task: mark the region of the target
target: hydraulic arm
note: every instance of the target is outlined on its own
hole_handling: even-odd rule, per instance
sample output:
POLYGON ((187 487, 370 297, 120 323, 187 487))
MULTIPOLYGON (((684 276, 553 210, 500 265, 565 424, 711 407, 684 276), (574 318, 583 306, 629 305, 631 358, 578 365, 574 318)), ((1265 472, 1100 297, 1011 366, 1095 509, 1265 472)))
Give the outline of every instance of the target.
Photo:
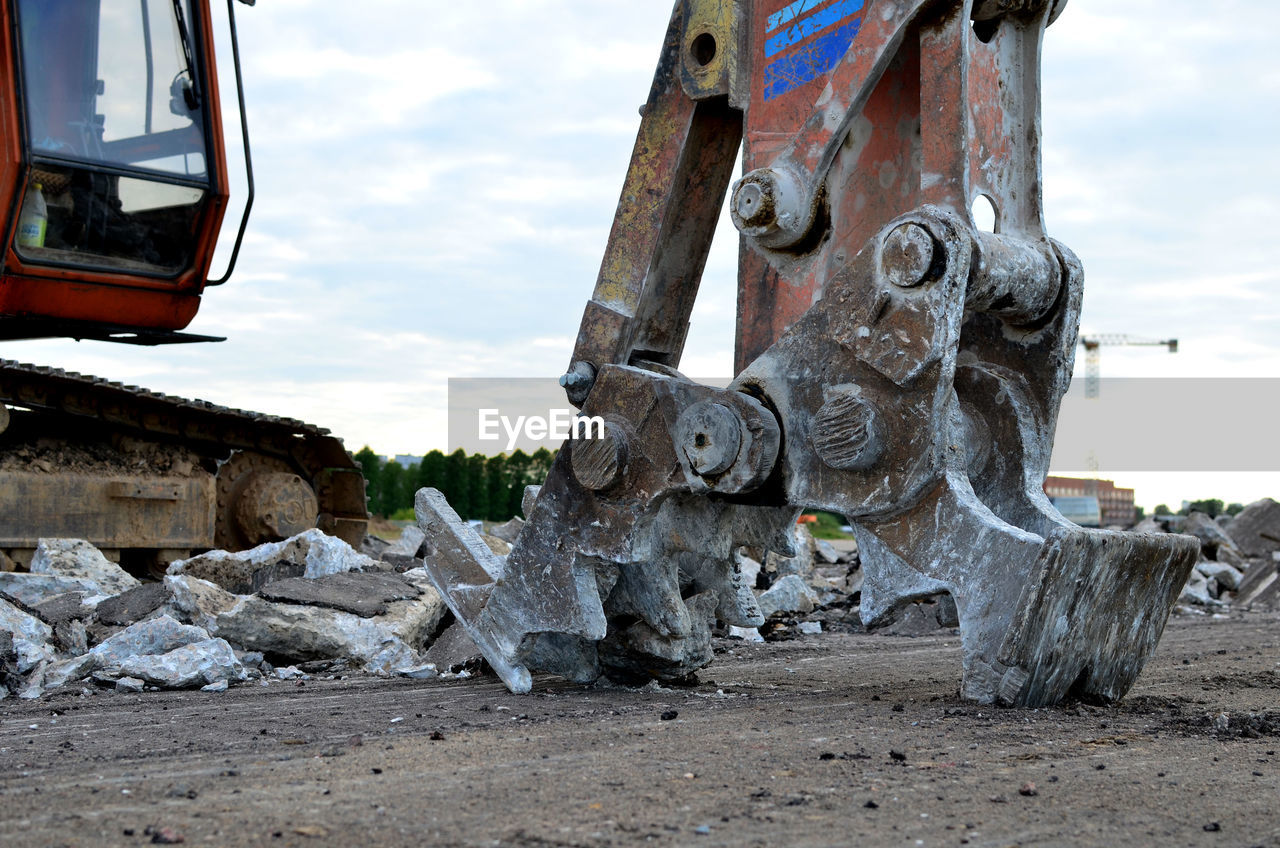
POLYGON ((512 691, 528 691, 532 668, 587 681, 601 674, 679 678, 708 663, 714 621, 749 627, 763 620, 736 563, 743 545, 788 552, 800 507, 827 509, 851 519, 865 570, 861 615, 871 625, 913 600, 946 593, 956 601, 964 647, 962 694, 975 701, 1038 706, 1072 695, 1114 700, 1127 692, 1157 640, 1197 555, 1195 539, 1080 529, 1060 516, 1042 493, 1059 405, 1070 381, 1083 284, 1080 261, 1045 232, 1041 201, 1039 63, 1043 34, 1066 0, 680 0, 675 6, 602 267, 563 383, 572 403, 608 423, 603 437, 567 441, 543 486, 527 503, 528 522, 506 560, 493 555, 432 489, 418 493, 418 517, 434 548, 427 567, 455 614, 512 691), (730 211, 741 236, 736 377, 727 389, 696 384, 676 370, 705 258, 740 146, 746 172, 732 187, 730 211), (996 210, 994 233, 977 229, 970 209, 983 196, 996 210))

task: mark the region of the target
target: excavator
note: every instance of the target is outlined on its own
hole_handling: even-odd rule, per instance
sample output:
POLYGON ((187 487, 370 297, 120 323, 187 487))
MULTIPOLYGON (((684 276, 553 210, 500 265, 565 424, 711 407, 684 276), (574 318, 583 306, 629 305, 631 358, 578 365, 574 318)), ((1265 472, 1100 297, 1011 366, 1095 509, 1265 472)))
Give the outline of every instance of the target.
POLYGON ((506 558, 496 556, 435 489, 419 490, 414 507, 429 548, 425 566, 460 624, 511 692, 529 692, 539 671, 575 680, 684 681, 713 660, 712 633, 720 626, 758 627, 764 620, 742 569, 744 551, 791 553, 800 509, 817 507, 849 518, 865 573, 859 614, 870 628, 920 599, 949 595, 957 607, 962 651, 961 696, 979 703, 1037 707, 1070 698, 1111 701, 1128 692, 1154 647, 1198 553, 1194 538, 1082 528, 1065 519, 1043 494, 1059 405, 1070 383, 1083 289, 1082 262, 1046 230, 1041 172, 1040 58, 1045 31, 1066 8, 1067 0, 676 0, 600 269, 562 384, 570 404, 606 425, 565 441, 543 486, 526 492, 525 523, 506 558), (725 199, 740 241, 735 376, 727 388, 699 384, 678 370, 701 275, 725 199), (990 205, 995 227, 978 227, 974 205, 990 205))
MULTIPOLYGON (((209 0, 0 0, 0 199, 4 244, 0 270, 0 339, 67 338, 150 346, 222 341, 216 337, 183 332, 197 313, 205 290, 226 283, 234 267, 252 203, 253 188, 233 0, 227 2, 226 27, 234 64, 247 185, 246 202, 225 273, 216 279, 210 273, 231 191, 215 52, 214 18, 209 0)), ((0 568, 27 566, 40 537, 85 538, 131 570, 156 573, 174 560, 210 548, 240 550, 317 527, 354 545, 362 540, 368 519, 362 473, 337 437, 303 422, 173 397, 106 380, 0 359, 0 568)))

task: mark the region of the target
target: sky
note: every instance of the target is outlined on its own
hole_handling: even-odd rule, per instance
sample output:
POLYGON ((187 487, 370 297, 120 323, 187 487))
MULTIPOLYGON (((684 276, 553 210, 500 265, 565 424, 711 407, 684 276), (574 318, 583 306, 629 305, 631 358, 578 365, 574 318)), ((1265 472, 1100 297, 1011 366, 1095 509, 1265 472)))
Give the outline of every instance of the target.
MULTIPOLYGON (((254 7, 237 6, 258 195, 235 276, 209 293, 189 331, 229 337, 225 343, 151 349, 61 340, 12 344, 4 356, 122 380, 173 394, 302 419, 329 428, 353 450, 367 444, 382 454, 420 454, 445 445, 448 378, 553 377, 564 370, 604 247, 671 7, 662 2, 376 0, 356 6, 324 0, 263 0, 254 7)), ((1080 255, 1087 273, 1082 331, 1180 339, 1179 353, 1141 347, 1103 349, 1103 376, 1163 379, 1188 398, 1184 409, 1156 420, 1117 420, 1113 426, 1149 430, 1169 446, 1169 468, 1139 467, 1099 444, 1100 475, 1137 488, 1140 505, 1212 496, 1242 502, 1280 494, 1280 462, 1246 473, 1234 459, 1218 471, 1179 472, 1179 453, 1231 441, 1237 421, 1276 408, 1279 383, 1256 379, 1212 403, 1202 403, 1193 378, 1275 378, 1280 369, 1280 164, 1280 66, 1273 60, 1280 5, 1268 0, 1219 0, 1210 6, 1190 0, 1073 0, 1045 38, 1043 80, 1045 214, 1050 233, 1080 255)), ((732 369, 736 234, 723 220, 701 287, 682 370, 695 378, 728 377, 732 369)))

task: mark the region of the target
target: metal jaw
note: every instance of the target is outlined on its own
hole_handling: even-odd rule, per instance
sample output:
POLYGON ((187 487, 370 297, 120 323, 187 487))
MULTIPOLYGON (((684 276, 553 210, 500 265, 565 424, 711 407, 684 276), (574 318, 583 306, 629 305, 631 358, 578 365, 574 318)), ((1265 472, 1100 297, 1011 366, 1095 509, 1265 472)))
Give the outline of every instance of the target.
POLYGON ((512 691, 528 691, 531 668, 586 681, 598 676, 680 678, 709 663, 712 624, 758 625, 760 613, 736 566, 743 545, 790 553, 792 525, 801 506, 847 515, 855 529, 865 572, 861 616, 872 626, 912 600, 947 593, 957 602, 963 649, 962 695, 983 703, 1041 705, 1072 696, 1114 700, 1126 693, 1153 648, 1199 550, 1195 539, 1082 529, 1061 518, 1042 493, 1059 405, 1070 381, 1083 284, 1080 262, 1044 233, 1039 166, 1039 52, 1043 30, 1064 4, 1050 0, 871 0, 839 9, 850 46, 838 61, 806 87, 771 70, 776 3, 678 0, 599 277, 564 383, 571 402, 608 423, 603 439, 566 442, 505 564, 432 491, 419 493, 417 518, 436 548, 426 567, 456 616, 512 691), (698 280, 743 128, 745 169, 730 205, 743 239, 739 277, 738 375, 728 390, 699 386, 676 373, 698 280), (978 232, 968 210, 977 194, 995 202, 997 233, 978 232))
MULTIPOLYGON (((908 602, 947 592, 957 603, 964 650, 962 694, 982 703, 1042 705, 1070 696, 1115 700, 1128 690, 1158 639, 1170 608, 1196 559, 1195 539, 1081 529, 1060 518, 1039 489, 1048 465, 1053 421, 1068 382, 1083 279, 1078 264, 1063 247, 1041 257, 1038 279, 1022 279, 1028 292, 1054 291, 1052 312, 1029 326, 974 308, 998 286, 1011 245, 971 230, 945 210, 927 208, 890 223, 829 286, 827 296, 724 391, 696 385, 677 376, 618 366, 604 368, 583 412, 604 415, 611 425, 604 440, 570 442, 558 458, 505 565, 449 511, 437 492, 419 493, 418 520, 437 546, 426 567, 452 609, 512 691, 527 691, 531 666, 585 681, 600 676, 683 678, 710 660, 709 635, 714 620, 747 627, 762 622, 748 586, 742 587, 733 554, 741 545, 786 550, 797 504, 840 512, 853 520, 865 570, 861 615, 872 626, 908 602), (899 249, 902 227, 914 228, 928 240, 928 263, 899 249)), ((1023 272, 1036 262, 1019 254, 1023 272)), ((1016 315, 1015 298, 1002 301, 1016 315)))

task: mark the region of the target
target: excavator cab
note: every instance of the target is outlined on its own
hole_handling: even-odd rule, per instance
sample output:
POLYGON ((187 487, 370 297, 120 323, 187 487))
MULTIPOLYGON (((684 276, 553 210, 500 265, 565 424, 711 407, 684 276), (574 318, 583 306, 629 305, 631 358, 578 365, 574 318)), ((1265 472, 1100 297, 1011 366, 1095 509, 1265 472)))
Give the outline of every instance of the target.
POLYGON ((1 0, 5 33, 0 48, 0 209, 4 209, 4 257, 0 275, 0 338, 75 337, 149 344, 214 339, 179 333, 197 314, 229 196, 214 52, 214 32, 208 3, 197 0, 1 0))
MULTIPOLYGON (((181 332, 195 316, 205 287, 223 282, 232 271, 252 200, 252 176, 242 95, 239 101, 247 191, 238 233, 221 279, 208 278, 229 197, 211 0, 0 0, 0 340, 62 337, 149 345, 222 339, 181 332)), ((338 438, 303 422, 174 397, 85 375, 0 359, 0 570, 29 566, 42 538, 84 539, 132 569, 158 574, 172 561, 209 548, 240 550, 316 529, 359 545, 367 522, 363 477, 338 438)), ((226 35, 236 58, 235 0, 227 0, 226 35)), ((243 91, 236 59, 236 93, 243 91)))

